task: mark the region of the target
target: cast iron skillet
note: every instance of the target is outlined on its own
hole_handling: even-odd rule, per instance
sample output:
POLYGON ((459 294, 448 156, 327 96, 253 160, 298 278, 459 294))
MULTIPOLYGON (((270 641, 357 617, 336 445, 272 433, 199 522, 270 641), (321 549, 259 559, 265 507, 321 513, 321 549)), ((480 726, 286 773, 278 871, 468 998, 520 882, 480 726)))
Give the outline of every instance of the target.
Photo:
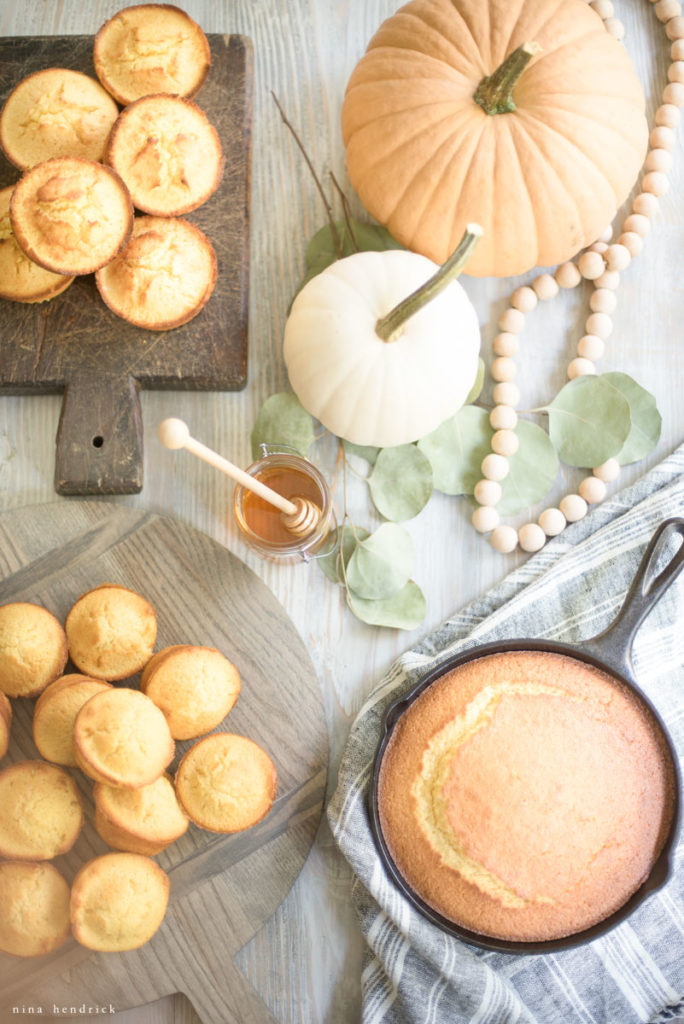
POLYGON ((371 825, 380 855, 390 876, 405 897, 430 921, 446 932, 471 944, 485 949, 513 953, 546 953, 575 947, 600 936, 627 918, 643 900, 667 882, 671 867, 670 863, 683 815, 682 800, 683 786, 676 753, 661 716, 636 683, 632 662, 632 643, 640 625, 684 567, 684 518, 673 518, 662 523, 652 538, 640 564, 630 589, 616 618, 605 631, 577 645, 534 639, 506 640, 477 646, 452 657, 424 677, 410 693, 390 706, 385 715, 382 735, 375 757, 370 798, 371 825), (457 925, 434 910, 408 885, 393 862, 381 830, 378 805, 379 770, 387 744, 401 715, 433 682, 454 668, 481 657, 511 651, 531 651, 550 652, 572 657, 602 670, 622 682, 647 707, 660 729, 672 762, 675 789, 672 824, 663 848, 647 879, 625 904, 609 917, 582 931, 560 939, 532 942, 503 940, 486 936, 457 925), (668 553, 668 563, 655 575, 657 563, 664 556, 669 540, 678 536, 681 542, 674 554, 668 553))

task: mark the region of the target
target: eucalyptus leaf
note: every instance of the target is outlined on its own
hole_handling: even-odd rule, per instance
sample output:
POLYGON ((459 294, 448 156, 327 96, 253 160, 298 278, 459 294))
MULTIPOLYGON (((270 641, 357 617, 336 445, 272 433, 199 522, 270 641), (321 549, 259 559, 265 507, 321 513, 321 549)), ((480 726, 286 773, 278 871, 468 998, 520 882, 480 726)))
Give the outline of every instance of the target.
POLYGON ((420 625, 426 613, 426 599, 419 586, 410 579, 404 587, 391 596, 381 600, 369 600, 361 598, 352 591, 347 591, 347 602, 352 612, 360 619, 368 624, 410 630, 420 625))
POLYGON ((381 449, 376 447, 356 445, 345 440, 343 443, 345 454, 358 456, 374 466, 374 464, 381 449))
POLYGON ((394 523, 389 522, 383 524, 366 539, 357 544, 348 562, 346 577, 348 585, 359 598, 374 600, 387 598, 402 588, 409 580, 414 564, 414 550, 411 538, 404 528, 394 523))
POLYGON ((338 259, 348 256, 358 251, 381 251, 404 248, 389 233, 384 227, 349 218, 349 226, 344 219, 335 221, 335 225, 339 242, 335 237, 331 225, 327 224, 318 230, 311 239, 306 249, 306 273, 299 286, 299 290, 310 280, 338 259))
POLYGON ((342 562, 346 573, 346 568, 358 542, 365 540, 369 535, 369 531, 346 522, 336 529, 334 546, 329 553, 315 559, 317 565, 333 583, 344 584, 344 575, 342 571, 342 562))
POLYGON ((294 394, 283 392, 270 396, 262 406, 251 434, 252 457, 257 460, 262 455, 260 444, 286 445, 305 455, 314 439, 313 418, 304 408, 294 394))
POLYGON ((431 465, 425 454, 412 444, 407 444, 382 449, 379 453, 368 482, 373 502, 382 516, 394 522, 410 519, 416 516, 428 502, 433 490, 433 477, 431 465))
POLYGON ((480 467, 483 459, 491 450, 491 439, 494 432, 490 425, 487 410, 467 404, 454 416, 442 424, 434 431, 418 442, 418 449, 426 455, 432 467, 434 486, 440 492, 451 495, 472 494, 474 487, 482 476, 480 467))
POLYGON ((467 405, 475 402, 480 395, 484 384, 485 374, 485 364, 482 358, 478 358, 478 367, 474 383, 463 405, 467 405))
POLYGON ((557 475, 559 463, 558 456, 548 433, 535 423, 522 419, 517 422, 516 432, 519 442, 518 452, 508 458, 509 471, 502 483, 502 496, 496 507, 501 515, 514 515, 522 509, 539 501, 548 493, 557 475))
POLYGON ((631 430, 623 447, 617 456, 619 463, 623 465, 637 461, 649 454, 657 444, 660 437, 662 418, 657 408, 654 396, 626 374, 617 372, 610 372, 602 375, 608 382, 619 390, 629 403, 631 418, 631 430))
POLYGON ((602 375, 587 375, 577 377, 564 386, 546 409, 549 417, 549 435, 561 458, 566 464, 577 467, 589 468, 598 466, 621 451, 629 435, 631 428, 630 404, 622 393, 602 375))

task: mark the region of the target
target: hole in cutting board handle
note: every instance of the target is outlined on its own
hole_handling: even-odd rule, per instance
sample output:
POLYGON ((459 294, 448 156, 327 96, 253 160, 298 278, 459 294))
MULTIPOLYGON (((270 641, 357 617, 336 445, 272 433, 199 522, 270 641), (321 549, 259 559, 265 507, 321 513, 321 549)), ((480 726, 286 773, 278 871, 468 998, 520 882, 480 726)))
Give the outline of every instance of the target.
POLYGON ((104 437, 100 435, 93 436, 92 443, 93 447, 97 448, 97 449, 101 448, 104 444, 104 437))

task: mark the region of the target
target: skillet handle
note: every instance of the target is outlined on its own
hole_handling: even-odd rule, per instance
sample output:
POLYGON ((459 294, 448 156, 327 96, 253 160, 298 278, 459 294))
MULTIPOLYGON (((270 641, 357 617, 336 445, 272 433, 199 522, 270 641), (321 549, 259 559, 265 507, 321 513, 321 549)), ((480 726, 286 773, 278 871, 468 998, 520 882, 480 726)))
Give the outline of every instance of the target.
POLYGON ((643 621, 684 568, 684 518, 671 518, 660 525, 653 536, 643 556, 631 586, 617 616, 606 630, 582 644, 583 648, 628 678, 633 680, 632 647, 634 638, 643 621), (674 554, 658 574, 654 575, 656 566, 670 540, 677 536, 681 537, 681 542, 674 554))

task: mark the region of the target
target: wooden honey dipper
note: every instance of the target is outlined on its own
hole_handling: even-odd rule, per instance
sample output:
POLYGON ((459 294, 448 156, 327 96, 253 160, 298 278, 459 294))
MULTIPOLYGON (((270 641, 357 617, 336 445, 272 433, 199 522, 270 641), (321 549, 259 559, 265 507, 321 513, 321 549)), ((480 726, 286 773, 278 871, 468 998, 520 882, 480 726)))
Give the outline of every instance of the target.
POLYGON ((168 418, 161 423, 158 430, 159 439, 164 446, 172 450, 185 449, 229 476, 242 486, 252 491, 281 511, 281 523, 296 537, 303 538, 311 534, 319 522, 321 511, 315 503, 308 498, 294 497, 291 501, 190 436, 188 425, 178 418, 168 418))

